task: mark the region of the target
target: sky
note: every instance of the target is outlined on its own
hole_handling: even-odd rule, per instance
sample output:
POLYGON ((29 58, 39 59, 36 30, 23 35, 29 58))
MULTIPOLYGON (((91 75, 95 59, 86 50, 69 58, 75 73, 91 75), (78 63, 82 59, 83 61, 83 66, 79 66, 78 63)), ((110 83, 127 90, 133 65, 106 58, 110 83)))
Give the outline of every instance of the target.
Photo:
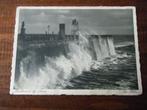
POLYGON ((25 23, 26 33, 44 34, 47 29, 48 25, 50 25, 50 33, 55 32, 53 33, 58 33, 59 31, 59 24, 61 23, 65 23, 66 34, 70 34, 71 32, 71 28, 72 20, 76 18, 79 23, 79 28, 80 32, 90 34, 112 34, 110 35, 118 34, 122 35, 124 34, 131 35, 134 33, 133 28, 133 13, 131 9, 85 9, 21 9, 19 15, 19 30, 18 30, 20 33, 21 22, 24 21, 25 23))

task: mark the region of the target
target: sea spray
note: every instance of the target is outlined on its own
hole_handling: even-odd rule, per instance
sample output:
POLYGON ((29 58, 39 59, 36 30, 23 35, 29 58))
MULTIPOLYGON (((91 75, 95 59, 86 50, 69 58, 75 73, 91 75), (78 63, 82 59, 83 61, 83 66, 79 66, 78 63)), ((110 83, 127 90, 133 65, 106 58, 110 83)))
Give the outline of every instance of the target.
POLYGON ((114 48, 113 45, 107 45, 113 43, 112 41, 108 42, 106 41, 110 39, 105 38, 101 38, 101 36, 92 37, 88 35, 85 35, 81 33, 79 33, 79 40, 78 42, 70 41, 68 43, 68 50, 66 54, 67 55, 61 54, 57 56, 50 57, 52 56, 43 56, 44 58, 43 66, 37 62, 37 54, 35 54, 35 51, 29 52, 29 54, 24 58, 20 61, 20 76, 18 80, 17 82, 16 80, 15 88, 18 89, 30 90, 51 89, 66 88, 70 83, 71 79, 80 75, 85 71, 90 71, 93 67, 93 69, 96 68, 91 66, 96 64, 100 67, 102 64, 101 59, 102 61, 105 57, 109 57, 108 55, 110 50, 113 50, 110 48, 114 48), (92 42, 91 43, 93 43, 94 47, 92 48, 89 39, 92 38, 92 42), (92 54, 96 54, 97 59, 94 59, 92 54))
POLYGON ((29 55, 21 61, 20 66, 20 75, 19 79, 16 84, 15 87, 16 88, 27 90, 49 89, 62 88, 69 84, 68 82, 70 79, 79 75, 82 74, 83 71, 89 71, 92 60, 92 58, 87 48, 88 44, 87 39, 84 38, 84 36, 82 36, 79 44, 72 42, 69 43, 69 52, 66 57, 63 55, 58 56, 60 57, 53 57, 45 56, 45 62, 44 66, 40 67, 42 66, 33 65, 35 66, 30 69, 37 68, 37 71, 38 69, 37 73, 33 73, 36 72, 36 71, 31 71, 27 68, 25 67, 31 66, 32 63, 29 62, 31 62, 35 63, 34 57, 29 55), (32 75, 27 75, 30 74, 32 75))

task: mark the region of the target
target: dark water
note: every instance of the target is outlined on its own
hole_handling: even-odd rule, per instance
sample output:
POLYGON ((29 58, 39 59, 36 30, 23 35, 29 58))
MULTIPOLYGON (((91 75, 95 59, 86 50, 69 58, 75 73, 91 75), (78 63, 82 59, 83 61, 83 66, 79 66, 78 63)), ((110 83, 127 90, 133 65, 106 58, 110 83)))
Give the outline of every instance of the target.
POLYGON ((80 75, 70 80, 69 84, 66 87, 66 89, 120 89, 126 90, 124 89, 138 89, 137 80, 136 62, 135 57, 135 53, 134 46, 125 46, 127 47, 122 47, 116 48, 117 56, 113 58, 110 59, 110 58, 105 59, 103 62, 95 68, 92 68, 91 71, 87 71, 80 75))

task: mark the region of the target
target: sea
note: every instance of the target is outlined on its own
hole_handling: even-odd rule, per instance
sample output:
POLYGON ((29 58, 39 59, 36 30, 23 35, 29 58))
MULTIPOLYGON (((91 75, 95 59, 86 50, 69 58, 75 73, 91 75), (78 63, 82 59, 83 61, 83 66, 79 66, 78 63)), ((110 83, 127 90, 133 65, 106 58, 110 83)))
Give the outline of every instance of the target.
POLYGON ((134 45, 127 45, 129 46, 117 47, 116 50, 117 56, 116 56, 112 58, 107 58, 100 62, 94 62, 94 63, 91 68, 90 71, 86 71, 84 72, 80 75, 70 80, 70 81, 69 85, 64 88, 69 89, 106 89, 121 90, 138 89, 137 78, 136 63, 135 50, 134 45))
MULTIPOLYGON (((57 57, 43 56, 44 57, 44 61, 38 61, 39 55, 37 56, 36 52, 32 50, 32 51, 28 52, 28 54, 20 60, 19 61, 18 66, 16 67, 19 72, 19 76, 17 72, 16 76, 19 78, 15 78, 14 87, 15 89, 20 90, 31 90, 54 89, 95 89, 128 90, 134 90, 138 89, 137 72, 136 62, 135 47, 134 43, 132 43, 124 42, 118 45, 115 45, 115 52, 116 54, 112 56, 104 58, 103 60, 93 60, 89 50, 89 45, 88 41, 86 37, 81 37, 81 44, 70 43, 69 46, 69 51, 66 56, 61 54, 57 57)), ((50 50, 51 53, 54 50, 50 50)))

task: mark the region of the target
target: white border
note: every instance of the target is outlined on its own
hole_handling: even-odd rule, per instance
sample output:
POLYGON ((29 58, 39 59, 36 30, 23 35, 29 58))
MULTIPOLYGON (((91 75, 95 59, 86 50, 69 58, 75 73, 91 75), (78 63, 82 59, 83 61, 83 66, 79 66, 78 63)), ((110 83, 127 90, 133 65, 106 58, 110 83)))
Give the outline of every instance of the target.
POLYGON ((112 7, 106 6, 79 6, 81 7, 73 6, 38 6, 19 6, 21 7, 17 7, 16 13, 15 26, 14 40, 13 47, 13 53, 12 64, 11 77, 10 90, 10 94, 17 95, 141 95, 142 93, 142 84, 141 77, 139 56, 138 39, 137 29, 136 12, 136 8, 133 6, 110 6, 112 7), (133 10, 133 14, 134 30, 135 49, 136 55, 136 60, 137 72, 138 86, 138 90, 111 90, 107 89, 103 90, 102 89, 98 90, 98 89, 92 90, 86 89, 87 90, 80 89, 82 90, 71 90, 63 89, 65 90, 59 89, 48 89, 36 91, 26 90, 28 91, 17 90, 13 89, 14 84, 15 68, 16 62, 17 44, 18 24, 19 26, 19 13, 21 9, 123 9, 121 10, 127 9, 131 9, 133 10))

